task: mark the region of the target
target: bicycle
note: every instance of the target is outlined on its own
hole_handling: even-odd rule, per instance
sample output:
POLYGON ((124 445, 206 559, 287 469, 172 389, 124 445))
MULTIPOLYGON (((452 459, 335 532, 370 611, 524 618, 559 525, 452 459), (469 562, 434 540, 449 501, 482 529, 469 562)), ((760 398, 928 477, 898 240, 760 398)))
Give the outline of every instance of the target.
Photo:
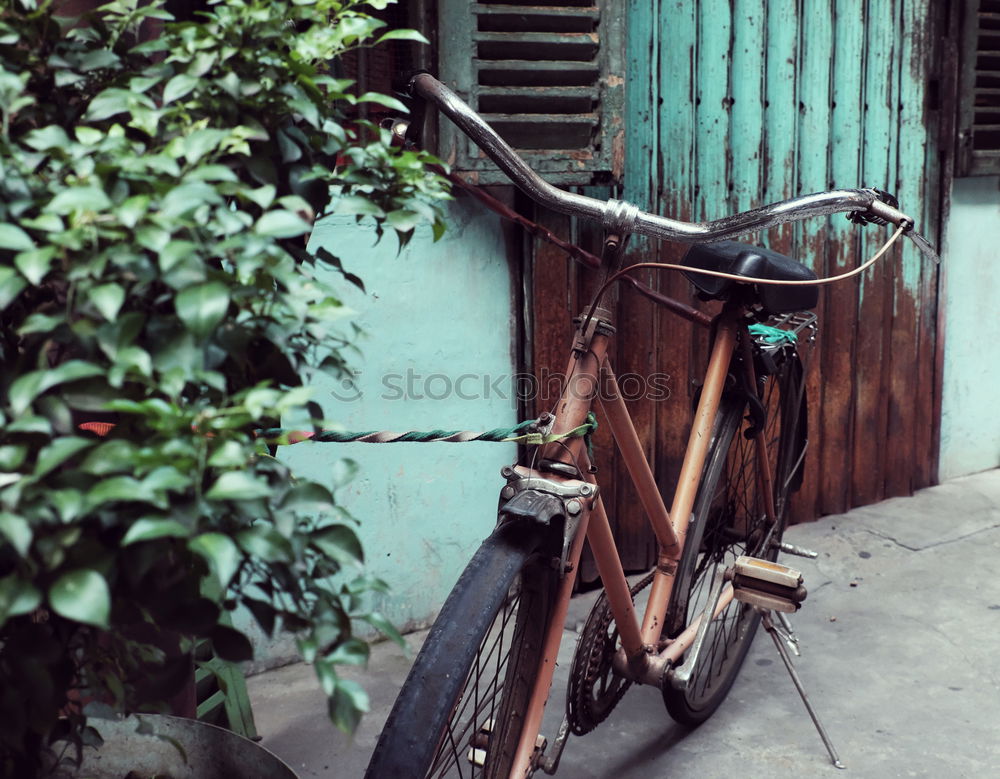
MULTIPOLYGON (((800 197, 707 223, 686 223, 650 214, 620 201, 605 202, 557 189, 543 181, 470 107, 426 72, 411 79, 411 91, 448 115, 530 197, 553 210, 601 222, 606 232, 601 262, 607 278, 578 320, 561 399, 534 423, 541 443, 527 463, 504 468, 496 528, 472 558, 442 608, 388 718, 366 774, 370 778, 429 776, 529 777, 538 770, 554 774, 569 734, 587 734, 605 719, 633 682, 658 686, 669 715, 688 726, 704 722, 725 699, 762 620, 786 660, 771 614, 795 611, 807 595, 798 572, 776 562, 778 553, 813 554, 782 542, 789 494, 799 487, 807 444, 803 368, 794 342, 814 327, 818 285, 862 272, 904 234, 935 260, 934 251, 889 194, 874 189, 842 190, 800 197), (614 330, 611 312, 599 304, 611 284, 627 278, 640 292, 711 331, 711 351, 671 509, 667 511, 605 354, 614 330), (853 222, 897 226, 893 236, 872 259, 842 276, 819 280, 806 266, 769 250, 722 241, 784 222, 848 211, 853 222), (612 433, 660 548, 654 572, 631 588, 625 577, 583 438, 567 434, 584 428, 595 398, 612 433), (566 713, 551 750, 539 731, 584 538, 588 539, 604 589, 582 631, 571 668, 566 713), (634 269, 654 267, 683 270, 704 298, 723 301, 715 318, 671 300, 627 276, 634 269), (680 265, 643 262, 622 268, 626 240, 633 233, 696 244, 680 265), (634 599, 648 588, 648 600, 640 623, 634 599)), ((790 665, 786 662, 835 764, 840 764, 790 665)), ((404 135, 403 121, 392 132, 404 135)))

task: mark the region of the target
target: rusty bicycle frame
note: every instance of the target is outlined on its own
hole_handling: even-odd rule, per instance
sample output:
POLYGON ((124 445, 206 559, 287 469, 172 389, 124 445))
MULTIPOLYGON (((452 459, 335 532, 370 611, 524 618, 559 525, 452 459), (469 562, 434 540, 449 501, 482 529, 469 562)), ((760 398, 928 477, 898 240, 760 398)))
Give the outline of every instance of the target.
MULTIPOLYGON (((698 310, 665 302, 674 312, 704 327, 714 327, 714 341, 671 508, 667 509, 616 381, 606 350, 613 332, 610 311, 598 308, 588 324, 584 315, 565 374, 564 391, 556 406, 552 434, 564 433, 582 425, 596 398, 659 546, 651 592, 640 624, 599 490, 592 490, 595 497, 583 503, 545 638, 543 656, 527 712, 512 776, 526 776, 530 770, 545 703, 551 686, 566 614, 585 537, 589 542, 622 645, 615 659, 615 671, 634 681, 661 687, 666 673, 693 643, 702 620, 700 616, 664 647, 661 635, 688 526, 726 380, 739 341, 750 348, 742 304, 727 304, 714 320, 698 310)), ((579 437, 562 444, 549 444, 540 452, 545 471, 516 467, 517 477, 573 482, 556 471, 559 463, 574 468, 588 457, 579 437)), ((768 523, 775 523, 775 509, 770 491, 771 479, 763 429, 755 435, 768 523)), ((726 585, 715 607, 715 616, 723 611, 733 599, 732 586, 726 585)), ((752 361, 744 360, 749 387, 756 387, 752 361)), ((596 487, 592 473, 587 480, 596 487)))
MULTIPOLYGON (((545 524, 555 514, 563 519, 561 579, 542 643, 543 649, 509 776, 526 778, 536 767, 554 773, 568 735, 565 719, 551 757, 535 749, 544 707, 552 684, 558 649, 584 541, 589 541, 619 637, 612 670, 625 679, 662 688, 670 684, 683 687, 690 678, 708 627, 735 599, 750 603, 717 569, 704 607, 674 638, 662 638, 691 517, 731 367, 737 362, 745 390, 759 393, 747 316, 753 301, 738 294, 725 302, 715 318, 651 290, 620 271, 625 240, 632 234, 686 243, 723 240, 811 217, 849 212, 856 223, 895 224, 897 234, 867 263, 850 272, 820 280, 774 280, 734 276, 703 269, 695 271, 748 282, 790 284, 828 283, 861 272, 904 234, 927 256, 936 260, 936 253, 888 194, 874 189, 837 190, 800 196, 709 222, 684 222, 640 210, 637 206, 616 200, 605 201, 561 190, 545 181, 455 93, 426 72, 411 77, 410 90, 442 111, 534 201, 553 210, 602 224, 607 234, 601 266, 611 274, 581 318, 567 366, 562 394, 545 429, 551 436, 531 465, 503 468, 507 484, 501 491, 500 521, 517 516, 545 524), (671 507, 668 512, 606 356, 614 327, 610 311, 599 307, 602 293, 616 280, 628 281, 644 295, 694 323, 712 329, 711 351, 671 507), (658 555, 647 605, 639 621, 602 499, 581 437, 562 438, 583 425, 596 400, 611 432, 658 543, 658 555), (691 652, 681 667, 674 667, 689 648, 691 652)), ((757 426, 753 436, 758 487, 767 530, 760 548, 769 549, 778 520, 764 426, 757 426)), ((842 768, 787 659, 785 663, 834 762, 842 768)), ((766 611, 754 605, 785 658, 766 611)), ((406 121, 392 126, 392 135, 406 138, 406 121)), ((641 263, 634 267, 680 267, 658 263, 641 263)))

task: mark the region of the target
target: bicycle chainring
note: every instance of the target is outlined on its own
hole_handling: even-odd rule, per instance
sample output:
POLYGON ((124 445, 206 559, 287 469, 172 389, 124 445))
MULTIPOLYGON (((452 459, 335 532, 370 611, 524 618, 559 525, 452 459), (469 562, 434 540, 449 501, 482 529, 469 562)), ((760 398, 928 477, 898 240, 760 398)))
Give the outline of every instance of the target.
MULTIPOLYGON (((567 716, 571 732, 577 735, 583 735, 591 731, 607 718, 630 686, 631 682, 615 673, 611 662, 618 648, 618 634, 605 592, 602 592, 591 611, 579 640, 570 670, 567 694, 567 716)), ((638 593, 652 582, 653 574, 649 574, 629 590, 633 600, 638 593)))

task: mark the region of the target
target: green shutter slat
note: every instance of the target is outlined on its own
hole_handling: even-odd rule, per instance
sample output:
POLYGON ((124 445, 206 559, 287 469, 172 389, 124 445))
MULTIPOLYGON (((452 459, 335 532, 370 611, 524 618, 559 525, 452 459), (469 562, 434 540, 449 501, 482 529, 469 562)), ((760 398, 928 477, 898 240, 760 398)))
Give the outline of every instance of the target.
POLYGON ((517 149, 569 149, 578 150, 587 148, 591 145, 593 131, 598 119, 597 114, 567 115, 557 117, 532 115, 483 114, 483 116, 505 140, 517 149))
POLYGON ((597 7, 575 8, 503 5, 479 5, 472 5, 472 12, 477 15, 479 30, 497 32, 523 31, 542 32, 592 32, 601 17, 597 7))
POLYGON ((595 33, 584 33, 476 32, 473 37, 476 43, 477 55, 485 59, 505 59, 509 57, 524 60, 550 60, 554 58, 565 60, 586 61, 592 60, 598 54, 599 42, 595 33))
POLYGON ((486 61, 480 60, 475 63, 479 84, 483 86, 543 86, 547 85, 584 86, 595 84, 600 76, 600 66, 594 62, 556 61, 522 61, 518 60, 486 61))
POLYGON ((522 86, 518 87, 483 87, 478 91, 479 111, 486 113, 531 113, 560 115, 567 114, 578 114, 592 112, 599 97, 599 91, 594 87, 534 86, 522 86))

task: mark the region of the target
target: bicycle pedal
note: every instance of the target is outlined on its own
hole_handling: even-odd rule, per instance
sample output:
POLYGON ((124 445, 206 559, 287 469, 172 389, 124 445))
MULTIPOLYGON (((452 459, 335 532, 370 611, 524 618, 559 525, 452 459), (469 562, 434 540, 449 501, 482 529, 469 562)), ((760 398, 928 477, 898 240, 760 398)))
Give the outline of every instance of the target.
POLYGON ((766 560, 741 555, 736 561, 732 569, 732 581, 735 599, 762 609, 769 609, 779 612, 795 612, 808 593, 802 584, 803 580, 801 572, 786 566, 766 560))
POLYGON ((782 553, 813 559, 818 558, 818 553, 809 549, 784 542, 781 542, 775 545, 782 553))

